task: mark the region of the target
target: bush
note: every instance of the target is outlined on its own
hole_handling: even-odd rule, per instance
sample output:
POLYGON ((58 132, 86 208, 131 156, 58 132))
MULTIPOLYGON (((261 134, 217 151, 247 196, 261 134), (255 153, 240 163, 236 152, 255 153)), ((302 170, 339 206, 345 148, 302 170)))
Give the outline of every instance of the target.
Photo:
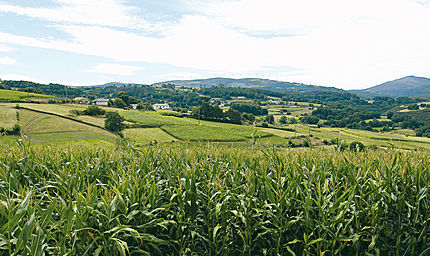
POLYGON ((105 116, 106 116, 105 124, 105 128, 110 131, 116 133, 120 133, 125 127, 126 126, 122 123, 124 120, 124 119, 118 112, 108 111, 110 112, 106 112, 105 116))
POLYGON ((70 110, 69 113, 71 116, 78 116, 82 114, 81 111, 73 109, 74 110, 70 110))
POLYGON ((254 122, 255 120, 255 116, 253 114, 247 113, 246 112, 242 114, 242 118, 246 121, 250 123, 254 122))
POLYGON ((349 146, 349 149, 352 151, 363 151, 365 147, 363 143, 356 141, 352 142, 349 146))
POLYGON ((418 104, 412 104, 408 106, 407 109, 410 110, 418 110, 419 108, 418 104))
POLYGON ((281 116, 280 120, 278 121, 282 124, 287 124, 288 120, 289 119, 285 116, 281 116))
POLYGON ((21 131, 21 126, 19 124, 15 124, 11 129, 6 129, 2 127, 0 127, 0 136, 3 135, 20 135, 21 131))
POLYGON ((92 116, 100 116, 105 114, 107 112, 98 106, 94 105, 91 105, 86 108, 86 109, 82 111, 82 114, 92 116))

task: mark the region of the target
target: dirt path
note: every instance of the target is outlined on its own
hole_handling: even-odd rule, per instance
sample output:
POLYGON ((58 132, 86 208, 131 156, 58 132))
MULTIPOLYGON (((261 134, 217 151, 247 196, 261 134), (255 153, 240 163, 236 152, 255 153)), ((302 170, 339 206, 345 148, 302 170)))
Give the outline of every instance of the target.
POLYGON ((29 122, 23 130, 23 133, 26 134, 30 133, 31 129, 39 122, 45 119, 50 118, 50 116, 41 116, 39 117, 34 119, 29 122))

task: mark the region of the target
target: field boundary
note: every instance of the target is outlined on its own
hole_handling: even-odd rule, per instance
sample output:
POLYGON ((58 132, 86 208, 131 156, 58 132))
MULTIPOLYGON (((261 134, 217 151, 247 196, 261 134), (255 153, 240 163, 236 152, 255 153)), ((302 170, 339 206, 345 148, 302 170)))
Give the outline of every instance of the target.
POLYGON ((162 126, 158 127, 156 127, 160 129, 169 135, 176 139, 180 141, 185 141, 181 139, 169 132, 162 126))
POLYGON ((103 127, 87 122, 77 119, 71 117, 65 116, 59 114, 33 109, 26 107, 19 106, 19 109, 22 109, 31 111, 44 114, 50 115, 66 119, 77 122, 94 127, 104 130, 116 135, 116 134, 108 130, 103 127))

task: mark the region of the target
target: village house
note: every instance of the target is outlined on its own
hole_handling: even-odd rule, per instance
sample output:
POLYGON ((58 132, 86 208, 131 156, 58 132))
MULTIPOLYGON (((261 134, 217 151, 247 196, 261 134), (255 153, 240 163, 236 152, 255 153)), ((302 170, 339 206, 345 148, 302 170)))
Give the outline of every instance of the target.
POLYGON ((108 99, 98 98, 100 99, 96 99, 95 102, 97 106, 108 106, 109 101, 108 99))
POLYGON ((76 97, 72 100, 75 102, 81 104, 89 104, 89 99, 85 97, 76 97))
POLYGON ((170 109, 170 106, 168 104, 164 103, 162 104, 154 104, 153 107, 155 110, 158 109, 166 110, 170 109))
POLYGON ((138 104, 130 104, 132 109, 135 109, 133 110, 137 109, 138 104))

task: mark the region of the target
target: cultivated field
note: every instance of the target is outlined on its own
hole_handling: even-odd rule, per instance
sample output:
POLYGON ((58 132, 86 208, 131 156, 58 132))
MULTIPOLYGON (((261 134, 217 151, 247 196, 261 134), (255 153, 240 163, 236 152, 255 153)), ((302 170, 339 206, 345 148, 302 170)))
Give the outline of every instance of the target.
POLYGON ((114 149, 91 149, 73 146, 61 147, 45 147, 41 150, 33 150, 25 144, 16 147, 0 146, 0 246, 0 255, 170 255, 428 255, 430 246, 428 221, 430 217, 430 199, 428 195, 430 180, 430 154, 426 152, 403 152, 384 150, 360 152, 340 152, 327 148, 291 150, 285 149, 272 150, 244 144, 175 144, 136 148, 130 145, 114 149))
MULTIPOLYGON (((105 108, 106 110, 117 111, 124 116, 128 123, 142 128, 128 130, 124 133, 126 138, 133 140, 140 144, 147 144, 154 141, 161 142, 183 141, 234 142, 250 142, 268 145, 289 146, 290 140, 299 142, 303 140, 297 137, 309 136, 309 129, 312 137, 311 142, 315 145, 323 145, 323 141, 330 141, 334 139, 348 143, 359 141, 368 146, 373 145, 386 148, 393 147, 404 149, 430 149, 430 138, 415 137, 412 130, 396 130, 388 132, 374 132, 344 128, 335 128, 310 126, 301 124, 277 125, 281 129, 264 128, 205 121, 198 125, 198 120, 189 118, 181 118, 170 115, 176 112, 168 111, 149 111, 125 110, 110 108, 105 108)), ((83 115, 77 116, 71 115, 70 110, 83 110, 88 106, 73 104, 45 104, 21 103, 20 106, 68 117, 99 126, 104 128, 104 117, 96 117, 83 115)), ((0 108, 5 111, 0 112, 0 127, 11 127, 15 122, 16 116, 15 104, 3 103, 0 108)), ((73 139, 81 138, 87 140, 98 139, 95 137, 76 134, 73 139)), ((43 136, 39 139, 33 141, 43 141, 43 136)), ((309 107, 299 105, 298 108, 309 107)), ((65 139, 60 137, 60 141, 65 139)), ((106 141, 106 137, 101 139, 106 141)))

